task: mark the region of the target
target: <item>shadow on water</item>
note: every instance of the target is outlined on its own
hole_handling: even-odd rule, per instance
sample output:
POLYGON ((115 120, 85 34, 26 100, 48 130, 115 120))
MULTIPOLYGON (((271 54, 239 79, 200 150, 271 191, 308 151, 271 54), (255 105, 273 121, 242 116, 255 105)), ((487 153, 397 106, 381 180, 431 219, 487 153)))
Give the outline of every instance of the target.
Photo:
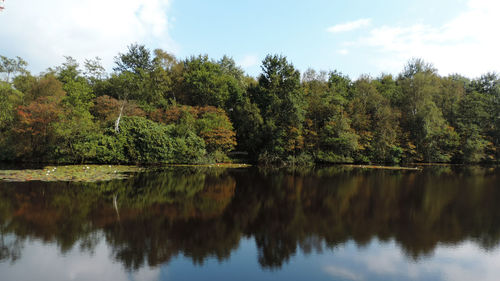
POLYGON ((500 168, 451 166, 425 167, 423 171, 376 170, 335 166, 297 170, 221 169, 207 168, 167 168, 141 173, 129 179, 99 183, 33 182, 16 183, 0 182, 0 261, 16 262, 23 254, 23 244, 30 239, 56 244, 61 254, 75 248, 92 252, 102 238, 111 247, 113 259, 131 269, 168 263, 174 256, 183 255, 202 265, 207 258, 228 259, 244 237, 254 238, 258 252, 258 261, 263 268, 278 269, 299 251, 306 253, 320 252, 353 240, 359 246, 366 245, 375 238, 384 241, 394 240, 410 259, 420 259, 431 255, 438 244, 457 244, 469 239, 486 250, 498 246, 500 235, 500 168))

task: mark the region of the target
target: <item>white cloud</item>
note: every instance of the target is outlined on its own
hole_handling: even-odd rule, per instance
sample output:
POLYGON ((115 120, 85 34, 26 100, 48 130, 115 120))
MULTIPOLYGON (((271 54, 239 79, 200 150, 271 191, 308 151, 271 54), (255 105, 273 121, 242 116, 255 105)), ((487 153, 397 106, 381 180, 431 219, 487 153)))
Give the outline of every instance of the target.
POLYGON ((255 55, 247 55, 242 58, 242 59, 238 61, 238 65, 239 65, 243 68, 249 68, 255 66, 259 64, 259 60, 257 56, 255 55))
POLYGON ((358 29, 364 27, 369 26, 371 23, 371 19, 360 19, 358 20, 344 23, 335 25, 327 28, 327 31, 333 33, 337 33, 350 31, 358 29))
POLYGON ((63 56, 72 56, 78 60, 98 56, 102 58, 105 66, 109 68, 118 52, 125 52, 127 45, 135 42, 165 49, 169 51, 175 51, 175 45, 169 36, 169 20, 167 16, 170 0, 68 0, 64 1, 54 0, 9 0, 5 5, 5 9, 0 16, 0 39, 3 54, 12 57, 17 55, 22 57, 28 61, 36 71, 40 71, 50 66, 54 66, 63 61, 63 56))
POLYGON ((413 57, 419 57, 435 64, 441 74, 459 73, 474 77, 489 71, 500 71, 500 37, 496 35, 498 26, 500 26, 500 1, 492 0, 469 0, 467 10, 441 26, 435 26, 420 24, 405 27, 397 26, 384 26, 373 28, 368 35, 353 42, 347 42, 347 44, 370 48, 376 52, 372 61, 381 71, 390 71, 395 72, 400 71, 407 60, 413 57))
POLYGON ((338 49, 338 54, 342 55, 346 55, 349 54, 349 50, 345 49, 340 49, 339 51, 338 49))

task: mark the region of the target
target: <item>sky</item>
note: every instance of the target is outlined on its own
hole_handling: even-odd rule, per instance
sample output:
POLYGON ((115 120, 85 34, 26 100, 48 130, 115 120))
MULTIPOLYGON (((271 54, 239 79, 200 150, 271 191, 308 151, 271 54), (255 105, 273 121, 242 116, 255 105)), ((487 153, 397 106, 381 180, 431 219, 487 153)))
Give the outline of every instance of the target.
POLYGON ((0 13, 0 55, 11 57, 19 56, 28 61, 30 71, 37 73, 62 63, 65 56, 72 56, 80 62, 87 58, 100 57, 108 71, 112 71, 114 56, 127 51, 127 46, 133 43, 144 44, 150 49, 160 48, 182 59, 193 55, 206 54, 215 59, 227 55, 233 58, 249 75, 256 76, 260 73, 260 63, 267 54, 283 54, 301 71, 311 68, 318 70, 338 70, 354 79, 365 73, 374 77, 384 73, 398 74, 410 58, 420 58, 435 65, 441 75, 458 73, 474 79, 487 72, 500 72, 500 39, 497 29, 500 25, 500 1, 496 0, 371 0, 310 0, 306 1, 284 0, 209 0, 4 0, 4 8, 0 13))

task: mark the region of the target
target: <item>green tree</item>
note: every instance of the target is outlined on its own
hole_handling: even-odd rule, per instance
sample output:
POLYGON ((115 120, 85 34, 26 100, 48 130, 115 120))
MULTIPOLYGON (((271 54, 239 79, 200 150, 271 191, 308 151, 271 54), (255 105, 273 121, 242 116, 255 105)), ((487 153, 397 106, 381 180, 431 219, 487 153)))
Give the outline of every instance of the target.
POLYGON ((0 132, 5 133, 6 130, 11 126, 15 116, 15 108, 22 103, 23 93, 15 89, 9 84, 5 82, 0 82, 0 132))
POLYGON ((232 96, 241 96, 242 89, 235 77, 237 70, 227 57, 221 60, 222 65, 210 59, 206 56, 191 57, 184 61, 183 77, 181 89, 183 97, 179 100, 185 104, 202 106, 209 105, 224 108, 228 108, 228 100, 231 98, 236 99, 232 96))
POLYGON ((399 86, 397 82, 392 75, 388 74, 381 74, 378 79, 374 80, 375 85, 379 93, 383 96, 390 101, 390 104, 393 110, 397 110, 401 108, 403 100, 403 96, 400 85, 399 86))
POLYGON ((143 71, 153 71, 153 66, 152 59, 150 51, 143 45, 136 44, 132 44, 128 46, 128 52, 124 54, 120 53, 115 59, 116 66, 112 69, 117 72, 131 72, 139 75, 143 71))
POLYGON ((172 93, 172 81, 170 72, 171 68, 176 62, 175 57, 159 49, 154 51, 154 57, 151 53, 144 45, 133 44, 128 47, 128 52, 124 54, 120 54, 115 59, 116 66, 113 68, 115 72, 111 77, 109 82, 106 86, 103 94, 109 95, 124 101, 129 100, 135 100, 145 107, 163 106, 167 106, 167 99, 172 93))
POLYGON ((335 100, 339 104, 345 104, 350 97, 351 92, 352 82, 349 77, 337 71, 329 72, 328 85, 330 90, 335 100))
POLYGON ((262 61, 262 73, 259 77, 257 86, 252 92, 251 96, 253 100, 259 107, 264 122, 262 132, 262 141, 264 145, 261 151, 267 151, 267 153, 280 157, 295 154, 302 148, 293 144, 299 143, 302 132, 302 126, 305 114, 304 110, 306 106, 303 92, 300 83, 300 73, 287 61, 285 57, 277 55, 269 55, 262 61))
POLYGON ((232 109, 229 113, 235 129, 236 130, 237 144, 238 149, 249 153, 253 160, 258 154, 262 145, 262 134, 263 119, 260 113, 260 110, 256 104, 251 102, 250 97, 246 96, 233 105, 232 109))
POLYGON ((495 73, 488 73, 483 75, 478 79, 471 81, 471 82, 468 88, 468 93, 475 91, 479 93, 483 96, 482 99, 486 101, 486 105, 485 109, 488 115, 488 118, 483 120, 481 127, 485 130, 485 134, 487 138, 493 145, 491 152, 495 157, 493 158, 498 160, 500 156, 500 77, 495 73))
POLYGON ((358 161, 393 162, 399 162, 399 159, 393 159, 393 151, 397 149, 397 132, 399 131, 398 116, 391 108, 389 100, 379 93, 374 82, 369 77, 363 76, 355 82, 352 97, 349 106, 349 112, 352 122, 352 126, 359 136, 360 152, 358 161))
POLYGON ((27 65, 28 65, 26 61, 19 57, 14 58, 16 59, 11 59, 4 56, 0 55, 0 73, 5 75, 5 82, 10 83, 10 79, 12 74, 25 72, 26 70, 27 65))
POLYGON ((235 133, 231 122, 223 110, 212 107, 198 108, 198 117, 195 123, 197 134, 203 138, 206 145, 207 152, 213 152, 218 151, 226 153, 234 149, 236 144, 235 133))
MULTIPOLYGON (((340 88, 335 86, 327 81, 327 72, 321 72, 318 73, 312 69, 308 69, 303 75, 302 86, 307 103, 304 128, 305 142, 305 147, 308 152, 316 155, 320 149, 320 141, 321 139, 320 134, 324 134, 324 132, 320 132, 324 129, 326 123, 330 121, 330 119, 338 117, 342 113, 345 100, 338 91, 334 92, 333 88, 340 88)), ((343 116, 342 118, 347 118, 347 116, 343 116)), ((321 149, 325 149, 323 146, 321 149)))
POLYGON ((54 125, 57 142, 57 148, 56 152, 58 161, 65 162, 81 162, 85 159, 81 155, 87 155, 89 146, 87 143, 89 135, 96 135, 98 127, 94 123, 90 110, 93 105, 94 94, 88 80, 82 74, 76 61, 70 57, 66 57, 66 62, 61 66, 55 69, 58 80, 63 83, 62 89, 67 93, 62 100, 60 106, 64 113, 58 122, 54 125))
POLYGON ((351 122, 345 112, 344 113, 338 105, 336 112, 322 127, 319 132, 320 146, 320 150, 316 152, 316 157, 320 162, 335 163, 352 163, 355 159, 356 153, 359 149, 359 137, 353 128, 351 128, 351 122))
POLYGON ((179 64, 174 56, 160 49, 156 49, 154 52, 155 56, 153 59, 153 69, 150 74, 151 81, 150 88, 152 92, 153 100, 154 104, 165 107, 168 103, 167 102, 168 99, 172 99, 175 103, 176 99, 174 89, 174 83, 175 69, 179 64))
POLYGON ((88 80, 89 84, 94 85, 99 82, 106 78, 107 74, 105 68, 102 66, 101 59, 102 58, 96 57, 93 59, 85 59, 84 66, 85 69, 84 74, 85 78, 88 80))
POLYGON ((13 88, 10 84, 6 82, 0 81, 0 161, 5 160, 14 160, 15 156, 13 149, 16 143, 15 136, 12 129, 15 124, 16 120, 16 110, 18 106, 22 104, 23 93, 13 88))
POLYGON ((406 147, 402 147, 407 151, 411 149, 410 145, 414 145, 417 153, 416 160, 430 162, 446 162, 451 160, 458 144, 458 136, 454 128, 445 120, 441 111, 437 106, 434 101, 437 96, 441 94, 440 81, 440 77, 436 74, 436 70, 429 64, 417 59, 409 62, 404 71, 401 75, 398 82, 401 86, 403 94, 403 101, 402 105, 403 121, 402 126, 405 131, 409 132, 410 143, 406 147))
POLYGON ((476 92, 472 92, 467 94, 461 101, 458 107, 457 130, 460 136, 460 149, 457 156, 458 161, 467 163, 474 162, 478 162, 492 159, 486 156, 486 152, 488 146, 492 145, 485 136, 484 124, 488 122, 487 101, 486 97, 476 92))

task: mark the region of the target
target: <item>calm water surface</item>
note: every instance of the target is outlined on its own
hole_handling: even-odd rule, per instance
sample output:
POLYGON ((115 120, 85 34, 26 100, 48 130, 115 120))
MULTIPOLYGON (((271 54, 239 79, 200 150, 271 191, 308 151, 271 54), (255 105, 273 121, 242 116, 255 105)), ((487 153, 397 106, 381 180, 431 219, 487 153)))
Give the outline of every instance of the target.
POLYGON ((127 180, 91 184, 58 182, 0 183, 0 281, 42 280, 355 280, 500 280, 500 168, 462 167, 428 167, 421 171, 371 170, 336 166, 295 171, 288 170, 171 168, 138 174, 127 180))

